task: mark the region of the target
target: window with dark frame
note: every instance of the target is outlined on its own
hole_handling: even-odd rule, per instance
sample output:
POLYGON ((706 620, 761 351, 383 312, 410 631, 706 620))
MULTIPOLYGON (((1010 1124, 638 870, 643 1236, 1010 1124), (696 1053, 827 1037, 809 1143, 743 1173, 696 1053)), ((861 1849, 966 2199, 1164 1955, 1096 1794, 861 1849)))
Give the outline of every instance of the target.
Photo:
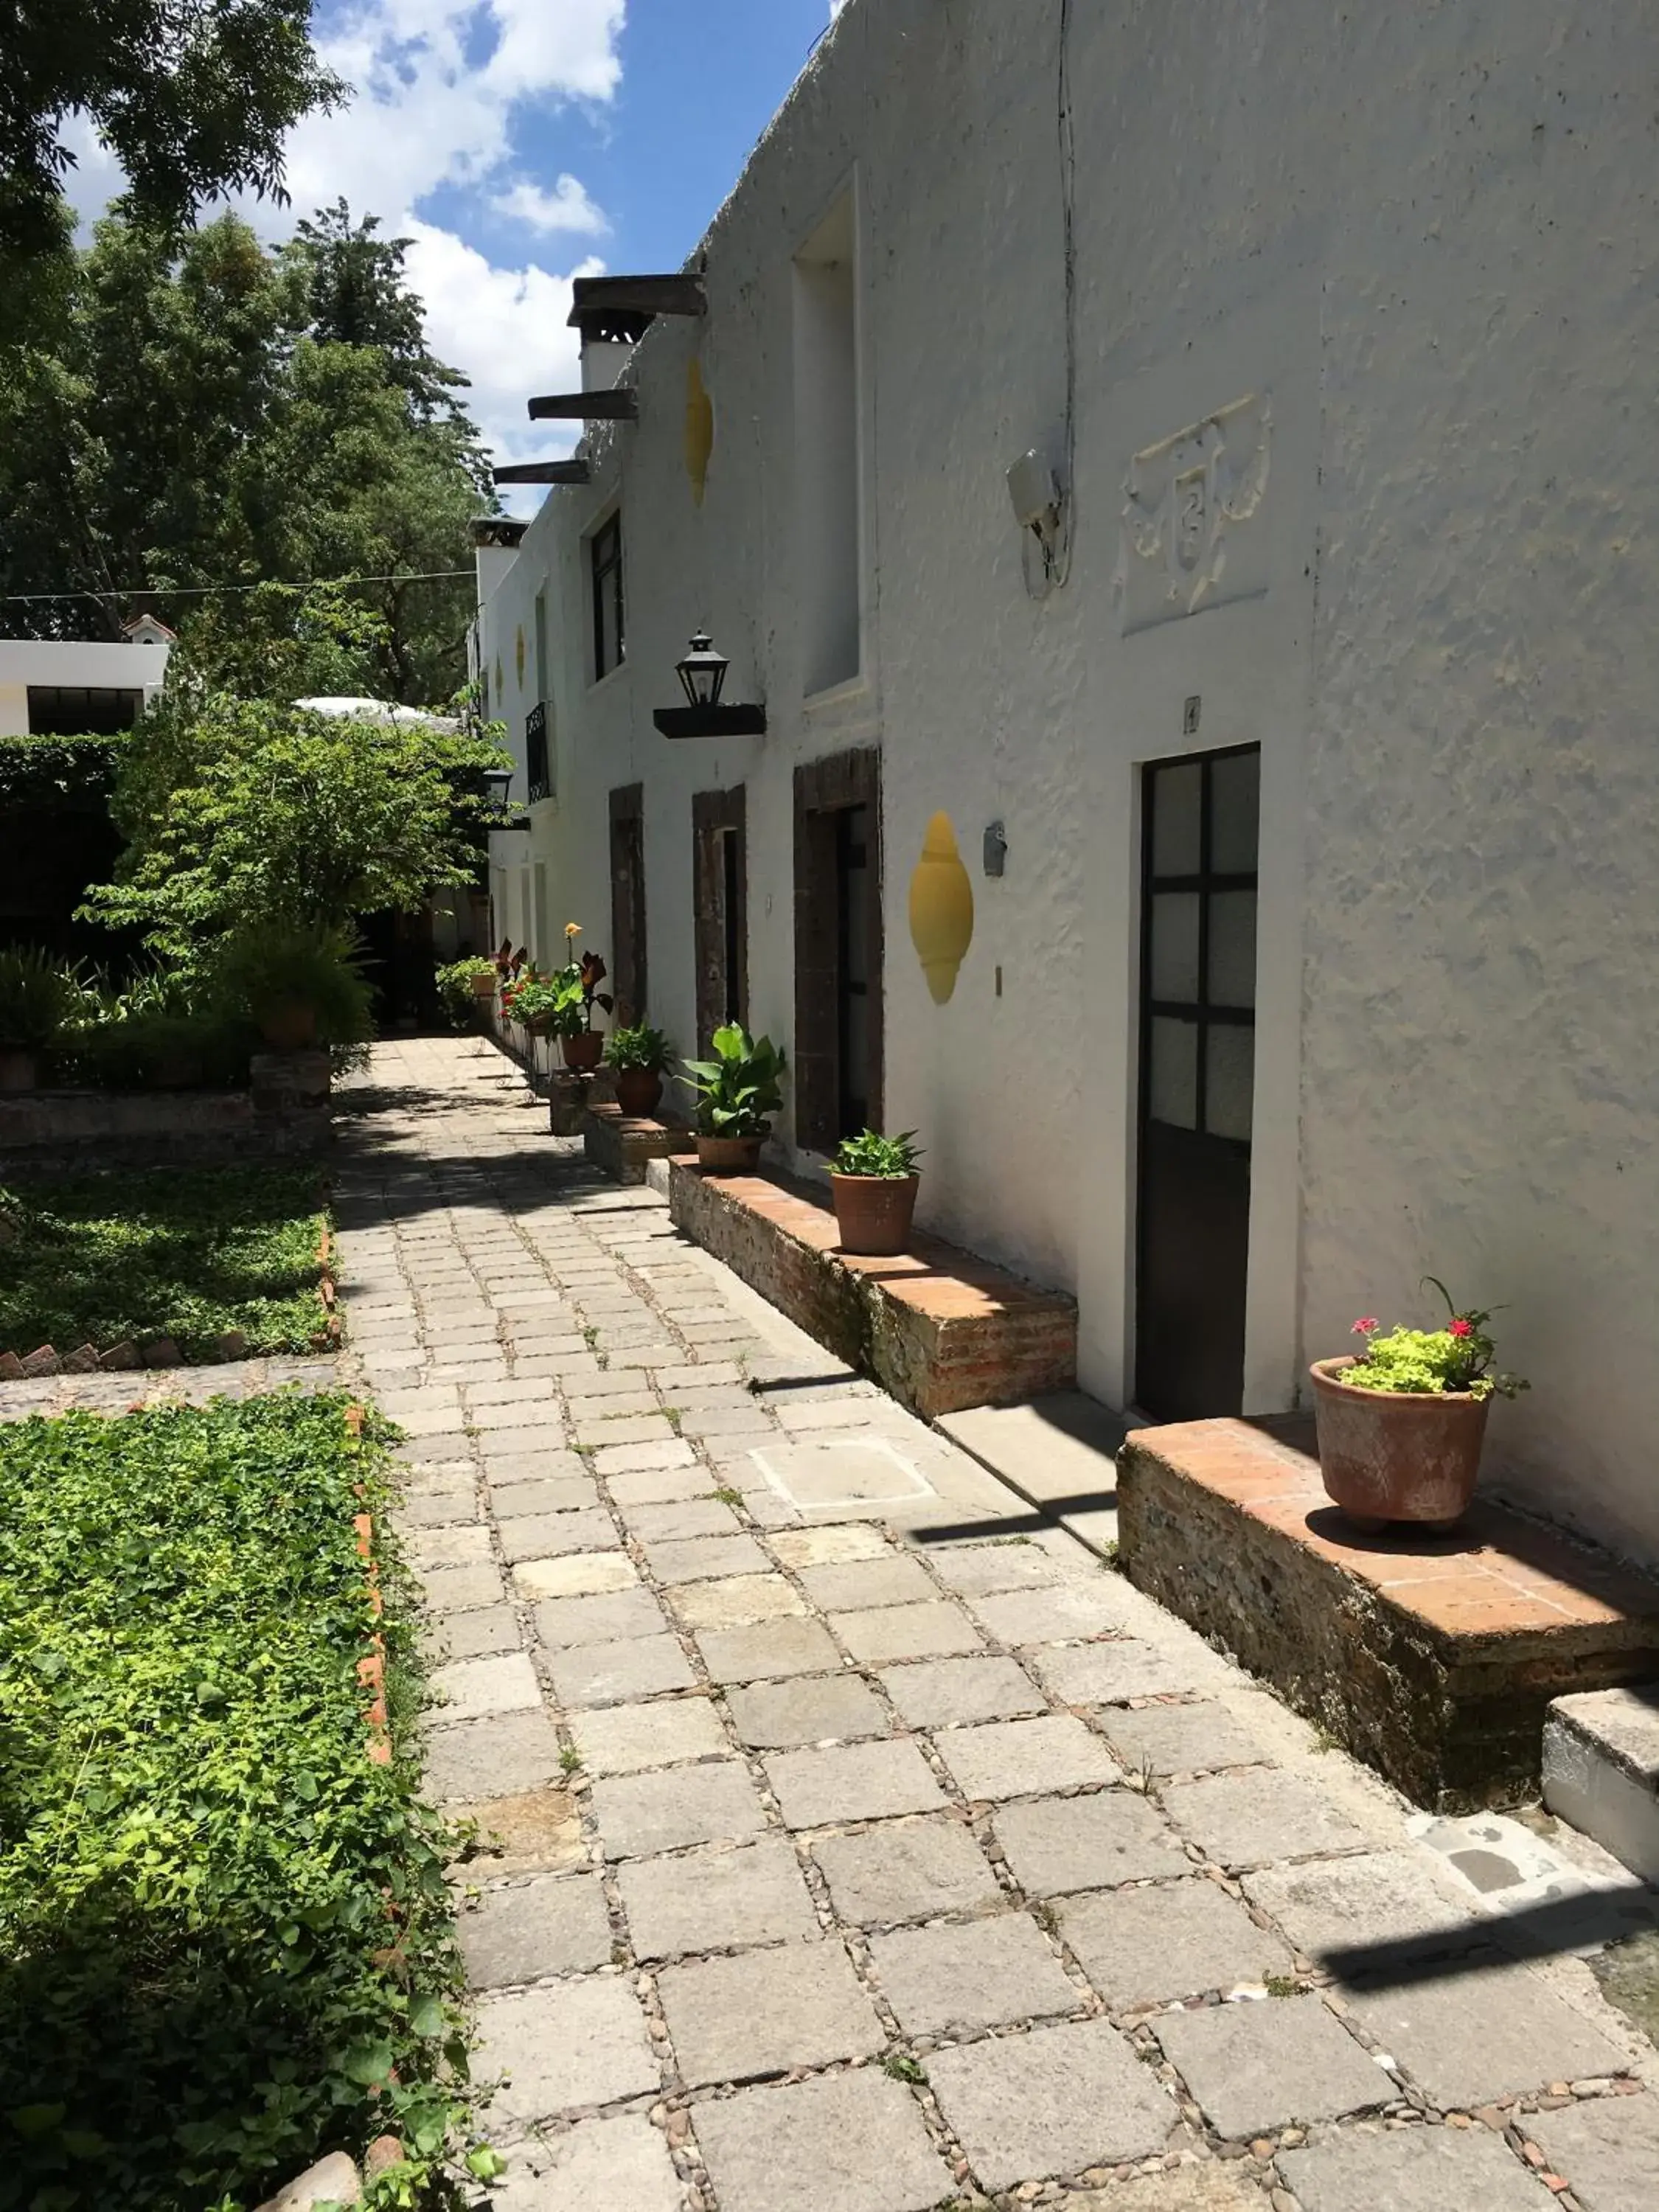
POLYGON ((48 736, 111 735, 134 727, 143 708, 143 693, 140 688, 27 686, 27 709, 29 734, 48 736))
POLYGON ((589 542, 593 631, 594 682, 599 681, 621 664, 625 657, 625 635, 621 520, 619 513, 614 514, 593 532, 589 542))

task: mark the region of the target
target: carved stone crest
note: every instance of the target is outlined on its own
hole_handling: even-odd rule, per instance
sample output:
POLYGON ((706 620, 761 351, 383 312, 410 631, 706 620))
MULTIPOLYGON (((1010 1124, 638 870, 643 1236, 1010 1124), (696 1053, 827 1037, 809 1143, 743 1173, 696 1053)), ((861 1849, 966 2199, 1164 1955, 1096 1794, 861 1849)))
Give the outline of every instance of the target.
POLYGON ((1240 543, 1240 529, 1255 518, 1268 488, 1273 417, 1268 395, 1252 393, 1133 455, 1124 485, 1121 551, 1116 585, 1127 632, 1266 591, 1266 542, 1240 543))

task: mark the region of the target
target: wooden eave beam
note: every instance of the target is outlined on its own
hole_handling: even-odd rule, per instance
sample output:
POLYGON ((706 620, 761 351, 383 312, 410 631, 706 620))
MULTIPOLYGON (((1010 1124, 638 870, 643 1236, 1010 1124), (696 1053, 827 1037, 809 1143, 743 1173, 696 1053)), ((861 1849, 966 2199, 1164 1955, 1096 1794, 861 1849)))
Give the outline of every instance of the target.
POLYGON ((495 485, 513 484, 581 485, 590 482, 589 463, 576 458, 496 467, 491 471, 495 485))
POLYGON ((528 414, 532 420, 564 419, 637 421, 638 415, 638 394, 632 386, 625 386, 569 394, 533 397, 528 402, 528 414))
POLYGON ((573 305, 568 318, 568 325, 581 328, 585 320, 609 313, 627 312, 650 315, 701 316, 708 311, 702 278, 696 274, 678 273, 577 277, 573 283, 573 305))

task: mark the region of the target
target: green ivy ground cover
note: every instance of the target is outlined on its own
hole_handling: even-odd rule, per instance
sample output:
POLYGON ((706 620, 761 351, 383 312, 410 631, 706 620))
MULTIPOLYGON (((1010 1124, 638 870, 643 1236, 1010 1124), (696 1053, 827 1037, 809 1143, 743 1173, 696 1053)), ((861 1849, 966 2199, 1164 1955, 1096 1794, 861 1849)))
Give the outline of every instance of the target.
POLYGON ((23 1355, 47 1343, 64 1354, 88 1341, 102 1351, 125 1341, 171 1337, 188 1360, 217 1356, 217 1339, 230 1329, 243 1332, 250 1352, 304 1352, 328 1318, 319 1292, 319 1242, 325 1220, 315 1168, 228 1168, 197 1170, 119 1171, 34 1182, 0 1192, 0 1348, 23 1355))
MULTIPOLYGON (((85 1413, 0 1426, 0 2201, 43 2212, 224 2212, 256 2203, 330 2147, 356 2151, 390 2128, 417 2154, 396 2201, 414 2201, 425 2161, 441 2161, 466 2119, 459 1969, 442 1873, 455 1841, 421 1805, 412 1764, 370 1762, 356 1667, 373 1628, 351 1516, 367 1505, 383 1547, 386 1443, 373 1422, 360 1445, 347 1434, 343 1398, 288 1393, 245 1402, 158 1409, 109 1420, 85 1413)), ((403 1576, 383 1552, 384 1618, 394 1719, 416 1699, 403 1576)))

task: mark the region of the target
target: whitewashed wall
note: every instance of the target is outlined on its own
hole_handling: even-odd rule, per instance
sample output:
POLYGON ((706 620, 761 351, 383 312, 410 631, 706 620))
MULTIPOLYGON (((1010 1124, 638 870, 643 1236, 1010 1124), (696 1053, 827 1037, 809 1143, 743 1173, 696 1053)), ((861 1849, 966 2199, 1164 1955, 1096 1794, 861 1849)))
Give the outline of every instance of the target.
POLYGON ((1201 697, 1200 744, 1259 741, 1264 755, 1259 1018, 1247 1403, 1291 1403, 1306 1358, 1344 1348, 1353 1315, 1425 1316, 1417 1279, 1431 1268, 1468 1301, 1504 1304, 1503 1351, 1535 1389, 1494 1417, 1492 1454, 1520 1489, 1558 1514, 1659 1555, 1652 1440, 1659 1313, 1648 1245, 1659 1204, 1659 900, 1655 801, 1659 496, 1650 465, 1658 311, 1652 10, 1640 0, 1569 14, 1541 0, 1338 11, 1320 0, 1202 0, 1073 10, 1076 531, 1070 581, 1041 605, 1027 598, 1002 471, 1025 447, 1060 440, 1066 362, 1054 0, 852 0, 708 234, 707 325, 659 321, 635 352, 641 421, 592 435, 592 486, 552 493, 484 617, 521 759, 537 579, 550 578, 559 788, 534 829, 555 910, 609 949, 607 791, 644 781, 652 1015, 684 1044, 692 1036, 691 793, 748 786, 752 1020, 787 1042, 793 1035, 791 771, 854 742, 884 749, 888 1123, 922 1130, 927 1224, 1079 1296, 1086 1380, 1116 1400, 1131 1370, 1138 765, 1190 749, 1182 708, 1201 697), (860 682, 802 702, 793 494, 792 258, 850 183, 859 227, 864 625, 860 682), (1162 441, 1230 408, 1230 447, 1267 465, 1254 514, 1228 526, 1200 611, 1148 623, 1150 564, 1123 550, 1124 486, 1158 481, 1162 441), (908 948, 905 890, 927 816, 943 808, 975 875, 977 931, 950 1004, 934 1006, 908 948), (765 739, 667 745, 649 711, 677 698, 672 664, 698 622, 733 659, 727 695, 767 701, 765 739), (581 536, 620 494, 626 543, 629 663, 591 688, 581 536), (694 505, 683 460, 686 368, 696 349, 716 414, 706 501, 694 505), (1010 841, 1004 879, 978 874, 981 830, 1000 817, 1010 841))
POLYGON ((142 644, 128 641, 0 639, 0 737, 29 734, 27 692, 30 686, 109 689, 141 690, 146 704, 161 690, 170 647, 167 643, 142 644))

